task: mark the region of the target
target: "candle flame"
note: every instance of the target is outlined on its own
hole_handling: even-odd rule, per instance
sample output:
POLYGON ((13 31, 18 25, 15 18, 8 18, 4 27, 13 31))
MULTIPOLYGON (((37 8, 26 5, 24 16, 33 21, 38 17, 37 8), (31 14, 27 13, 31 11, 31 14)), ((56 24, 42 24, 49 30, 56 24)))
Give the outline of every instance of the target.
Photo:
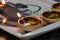
POLYGON ((6 4, 5 0, 2 0, 2 4, 6 4))
POLYGON ((5 17, 3 20, 3 24, 6 23, 7 19, 5 17))
POLYGON ((19 13, 16 14, 18 15, 16 16, 21 17, 21 14, 19 13))

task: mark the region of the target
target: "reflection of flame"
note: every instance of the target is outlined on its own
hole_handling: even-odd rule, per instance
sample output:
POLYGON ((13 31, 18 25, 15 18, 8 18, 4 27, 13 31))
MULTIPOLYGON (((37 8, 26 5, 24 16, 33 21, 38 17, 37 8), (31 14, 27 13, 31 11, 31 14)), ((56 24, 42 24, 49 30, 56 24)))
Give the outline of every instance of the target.
POLYGON ((5 0, 2 0, 2 4, 6 4, 5 0))
POLYGON ((3 20, 3 24, 6 23, 7 19, 5 17, 3 20))
POLYGON ((30 25, 30 23, 25 23, 24 26, 26 26, 30 25))
POLYGON ((21 17, 21 14, 19 13, 16 14, 18 15, 16 16, 21 17))

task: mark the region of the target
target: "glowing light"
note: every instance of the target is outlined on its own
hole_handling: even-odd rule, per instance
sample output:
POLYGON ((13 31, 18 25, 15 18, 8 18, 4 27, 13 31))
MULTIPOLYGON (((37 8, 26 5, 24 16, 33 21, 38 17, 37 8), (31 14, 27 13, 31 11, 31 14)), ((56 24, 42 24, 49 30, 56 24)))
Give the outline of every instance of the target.
POLYGON ((2 4, 6 4, 5 0, 2 0, 2 4))
POLYGON ((21 14, 19 13, 16 14, 18 15, 16 16, 21 17, 21 14))
POLYGON ((7 20, 5 17, 3 20, 3 24, 5 24, 7 20))

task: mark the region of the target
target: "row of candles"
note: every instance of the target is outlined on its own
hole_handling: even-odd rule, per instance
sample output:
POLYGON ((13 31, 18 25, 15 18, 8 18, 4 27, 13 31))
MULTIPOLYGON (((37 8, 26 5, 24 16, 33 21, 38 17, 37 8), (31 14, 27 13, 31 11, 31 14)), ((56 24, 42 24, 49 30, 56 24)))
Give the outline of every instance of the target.
MULTIPOLYGON (((31 17, 31 20, 30 21, 28 20, 27 22, 24 21, 24 19, 22 19, 23 22, 23 25, 21 25, 21 23, 20 23, 22 17, 21 14, 19 12, 16 13, 17 16, 18 16, 19 19, 18 19, 18 22, 16 24, 13 21, 12 22, 7 21, 9 19, 5 17, 4 18, 2 18, 3 20, 2 20, 2 24, 6 24, 7 23, 7 24, 16 25, 18 24, 19 27, 21 27, 21 28, 24 27, 23 29, 25 30, 32 31, 32 30, 35 30, 36 28, 39 28, 40 26, 44 26, 45 24, 44 24, 44 21, 46 21, 48 25, 48 23, 50 24, 50 23, 53 23, 57 21, 60 21, 60 14, 59 14, 60 13, 60 10, 59 9, 60 9, 60 6, 59 9, 56 9, 56 8, 52 7, 52 11, 47 11, 42 14, 41 18, 31 17), (33 27, 30 27, 31 26, 31 24, 37 23, 36 24, 39 23, 39 25, 33 27), (36 21, 38 21, 38 22, 34 22, 35 21, 34 19, 36 19, 36 21), (58 17, 58 18, 54 18, 54 17, 58 17), (31 21, 33 19, 34 21, 31 21), (59 10, 57 11, 57 10, 59 10), (58 15, 56 16, 56 15, 58 15), (51 17, 49 18, 49 17, 51 17), (42 22, 40 23, 40 22, 42 22), (53 14, 53 15, 52 14, 53 14), (52 16, 51 16, 52 15, 52 16), (29 21, 29 22, 28 21, 29 21), (26 25, 27 25, 27 26, 26 25), (26 26, 26 27, 25 26, 26 26), (29 27, 30 27, 30 28, 29 27)), ((2 2, 0 3, 0 8, 3 8, 5 5, 6 3, 5 0, 2 0, 2 2)), ((60 3, 58 3, 59 5, 60 3)), ((30 19, 30 18, 28 17, 30 19)), ((24 17, 25 18, 25 17, 24 17)), ((26 17, 27 18, 27 17, 26 17)), ((27 19, 26 20, 27 20, 27 19)))
MULTIPOLYGON (((32 31, 40 27, 41 25, 42 27, 43 21, 43 20, 39 18, 35 17, 22 17, 22 16, 18 11, 16 14, 18 17, 18 22, 16 22, 16 23, 12 21, 8 21, 8 18, 4 17, 1 19, 3 19, 2 22, 3 25, 5 26, 9 25, 7 26, 13 26, 13 27, 17 26, 21 29, 19 30, 26 31, 32 31), (23 19, 26 18, 26 20, 23 19), (29 19, 29 20, 28 21, 28 19, 29 19), (26 21, 27 21, 27 22, 26 23, 26 21)), ((3 8, 4 7, 6 3, 5 0, 2 0, 1 5, 0 3, 0 8, 3 8)))
MULTIPOLYGON (((2 0, 2 2, 0 2, 0 8, 3 8, 6 3, 5 0, 2 0)), ((4 25, 7 20, 7 18, 4 17, 2 18, 2 22, 4 25)))
MULTIPOLYGON (((16 23, 12 21, 7 21, 8 19, 9 18, 3 17, 1 21, 2 21, 2 24, 6 24, 6 23, 14 25, 17 25, 17 21, 16 23)), ((0 2, 0 8, 3 8, 6 3, 5 0, 2 0, 2 2, 0 2)), ((21 14, 17 12, 17 16, 19 17, 20 20, 21 14)), ((18 21, 19 21, 19 20, 18 19, 18 21)))

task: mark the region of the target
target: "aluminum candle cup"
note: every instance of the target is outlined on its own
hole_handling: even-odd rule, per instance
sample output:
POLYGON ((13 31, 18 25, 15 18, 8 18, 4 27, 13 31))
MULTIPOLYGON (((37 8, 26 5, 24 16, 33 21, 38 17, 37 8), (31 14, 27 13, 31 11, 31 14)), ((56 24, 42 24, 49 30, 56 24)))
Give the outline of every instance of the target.
POLYGON ((18 20, 18 26, 21 30, 28 31, 32 31, 37 29, 43 26, 43 20, 39 18, 35 17, 23 17, 23 18, 18 20))
POLYGON ((47 11, 42 14, 42 19, 48 22, 49 23, 53 23, 57 21, 60 21, 60 12, 52 11, 47 11))
POLYGON ((60 12, 60 3, 55 3, 57 4, 53 4, 52 9, 54 11, 60 12))

